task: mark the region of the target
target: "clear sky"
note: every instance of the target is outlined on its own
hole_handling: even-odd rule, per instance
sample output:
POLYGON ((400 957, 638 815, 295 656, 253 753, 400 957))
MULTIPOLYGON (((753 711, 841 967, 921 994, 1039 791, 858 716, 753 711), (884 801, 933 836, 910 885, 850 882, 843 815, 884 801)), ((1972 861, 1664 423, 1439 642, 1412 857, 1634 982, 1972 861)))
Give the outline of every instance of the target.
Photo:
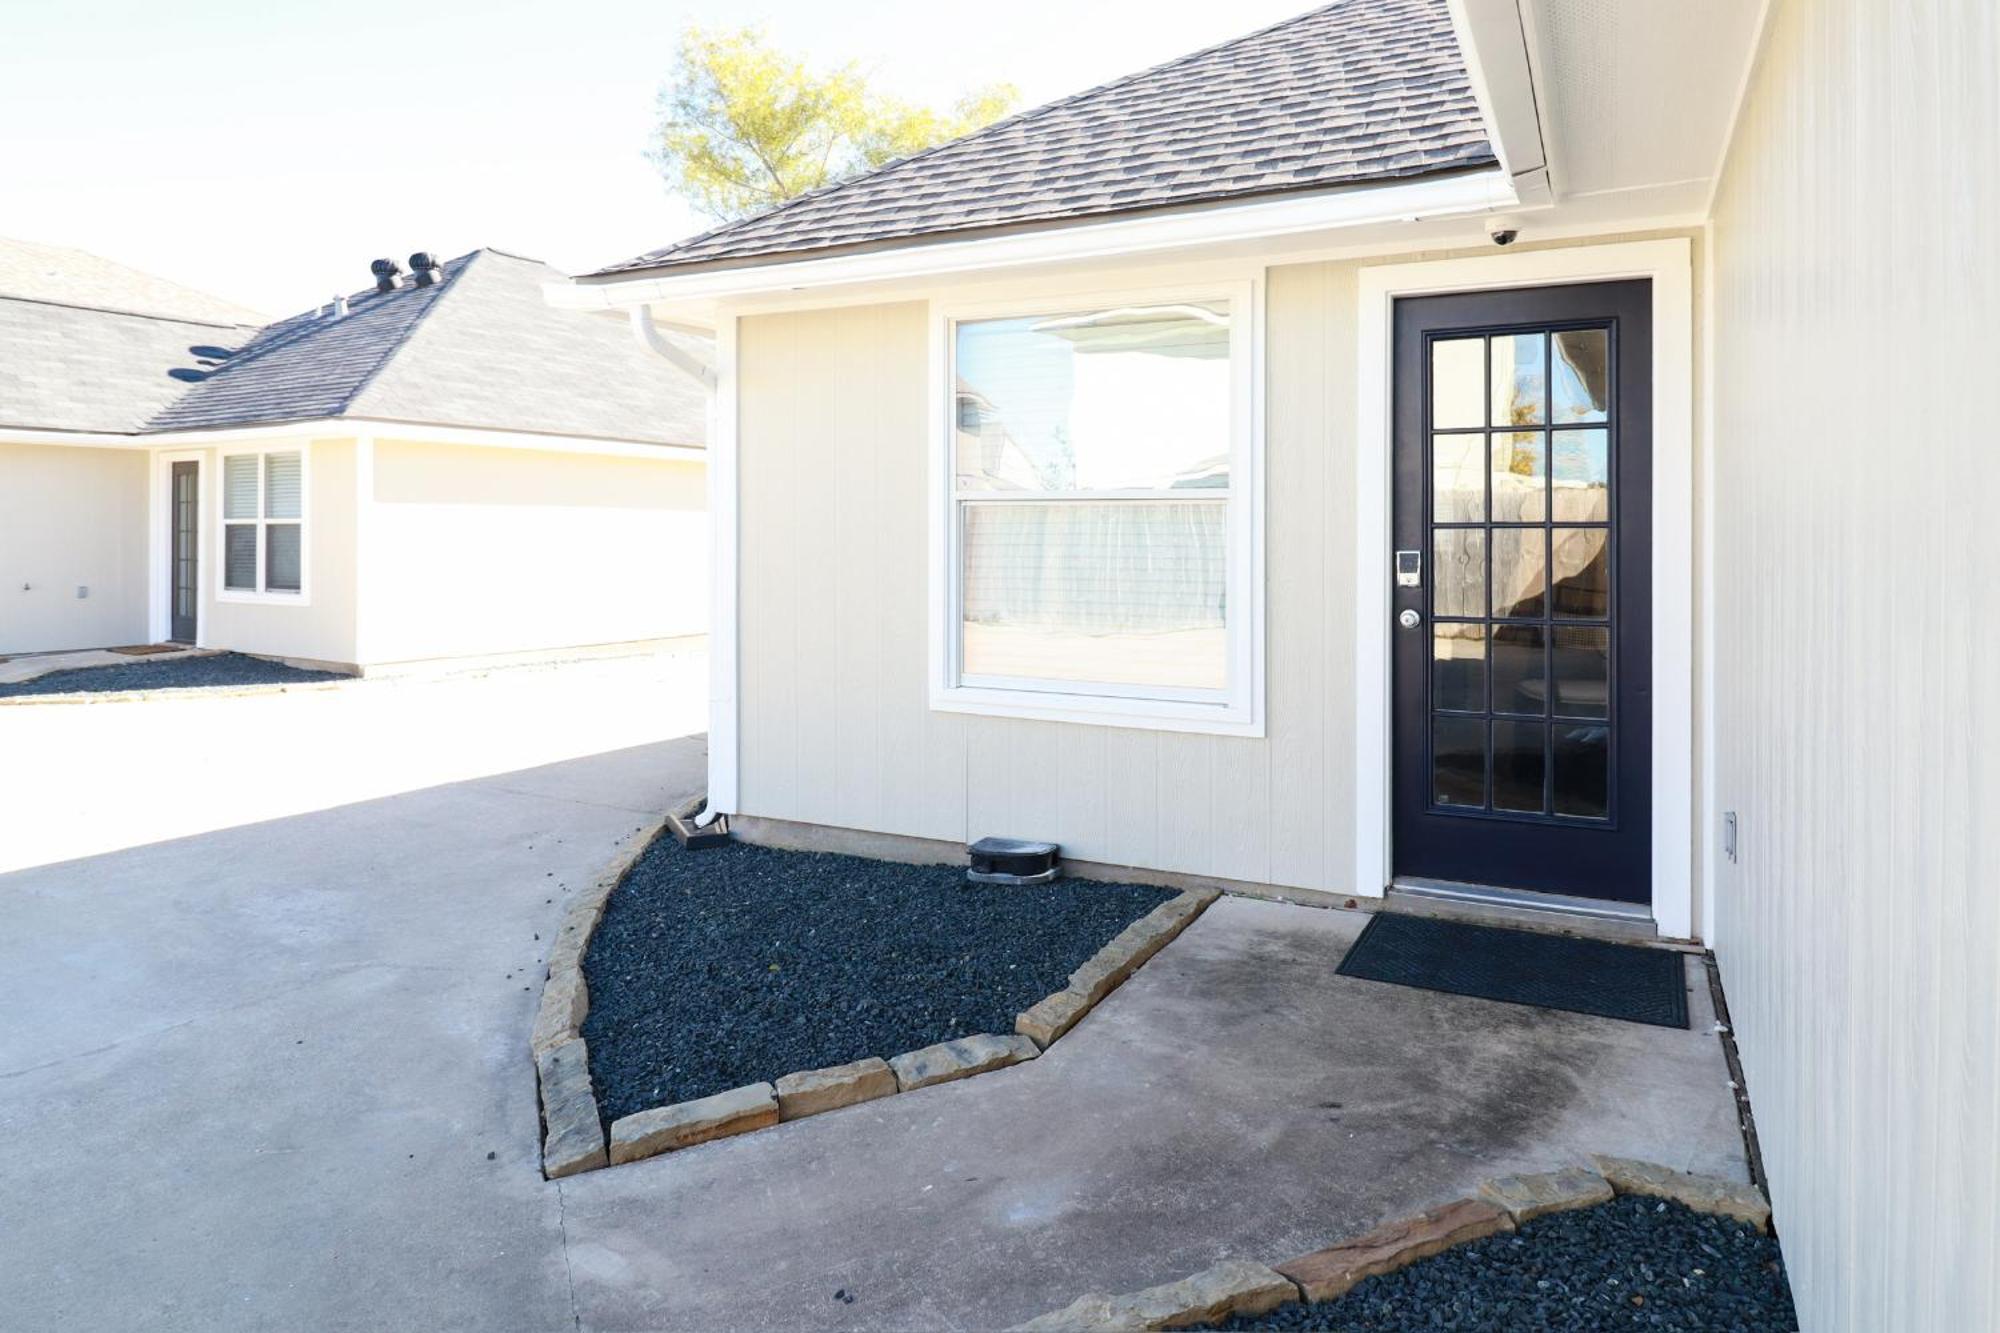
POLYGON ((540 0, 0 0, 0 235, 76 246, 280 316, 366 284, 368 259, 429 248, 447 256, 491 244, 575 271, 657 247, 706 225, 669 195, 644 155, 658 92, 683 24, 766 23, 776 43, 827 64, 856 59, 887 92, 939 104, 980 83, 1013 81, 1031 106, 1308 9, 1314 0, 1015 0, 1005 5, 944 0, 540 0))

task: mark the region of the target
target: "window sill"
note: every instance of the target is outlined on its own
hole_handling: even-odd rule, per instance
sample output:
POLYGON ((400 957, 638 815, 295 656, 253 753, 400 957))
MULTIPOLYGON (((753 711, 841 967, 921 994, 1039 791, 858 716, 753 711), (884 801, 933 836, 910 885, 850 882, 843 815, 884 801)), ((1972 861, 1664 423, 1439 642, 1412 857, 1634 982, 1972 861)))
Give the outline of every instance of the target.
POLYGON ((243 590, 223 590, 215 593, 215 602, 222 603, 261 605, 275 605, 299 607, 310 606, 310 599, 302 592, 254 592, 243 590))
POLYGON ((1246 704, 1201 703, 1027 690, 1013 690, 976 687, 934 688, 930 700, 931 709, 938 712, 1135 729, 1261 738, 1266 734, 1263 718, 1246 704))

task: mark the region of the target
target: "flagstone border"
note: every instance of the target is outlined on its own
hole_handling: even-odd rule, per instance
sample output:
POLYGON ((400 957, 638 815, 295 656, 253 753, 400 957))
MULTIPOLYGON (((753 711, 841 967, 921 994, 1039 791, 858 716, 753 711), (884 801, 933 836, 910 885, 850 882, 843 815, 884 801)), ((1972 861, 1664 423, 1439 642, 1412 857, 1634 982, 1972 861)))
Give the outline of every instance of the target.
POLYGON ((1130 924, 1071 974, 1064 987, 1017 1015, 1014 1034, 974 1034, 885 1059, 874 1057, 826 1069, 789 1073, 777 1079, 627 1115, 605 1128, 594 1093, 582 1031, 590 1003, 582 962, 612 893, 660 835, 679 832, 702 805, 700 799, 683 803, 636 837, 572 903, 553 943, 530 1042, 540 1093, 543 1136, 543 1175, 550 1180, 648 1157, 892 1095, 1001 1069, 1039 1056, 1222 895, 1211 888, 1185 890, 1130 924))
POLYGON ((1742 1221, 1768 1234, 1771 1208, 1756 1186, 1618 1157, 1592 1155, 1590 1168, 1572 1166, 1545 1173, 1504 1177, 1483 1181, 1476 1196, 1460 1199, 1385 1224, 1359 1236, 1268 1266, 1245 1260, 1229 1260, 1178 1281, 1123 1295, 1087 1294, 1066 1307, 1016 1325, 1009 1333, 1108 1333, 1112 1330, 1186 1329, 1214 1325, 1234 1317, 1256 1317, 1291 1303, 1336 1300, 1365 1278, 1390 1273, 1460 1245, 1516 1229, 1517 1225, 1550 1213, 1600 1205, 1623 1193, 1670 1199, 1695 1211, 1742 1221))

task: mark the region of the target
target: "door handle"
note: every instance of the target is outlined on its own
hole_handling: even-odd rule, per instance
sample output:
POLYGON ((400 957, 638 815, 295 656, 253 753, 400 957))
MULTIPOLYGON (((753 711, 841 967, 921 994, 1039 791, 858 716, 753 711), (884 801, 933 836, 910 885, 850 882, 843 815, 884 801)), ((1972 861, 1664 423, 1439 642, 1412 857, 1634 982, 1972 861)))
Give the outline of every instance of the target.
POLYGON ((1421 622, 1422 616, 1416 609, 1405 609, 1398 615, 1398 623, 1406 630, 1416 628, 1421 622))

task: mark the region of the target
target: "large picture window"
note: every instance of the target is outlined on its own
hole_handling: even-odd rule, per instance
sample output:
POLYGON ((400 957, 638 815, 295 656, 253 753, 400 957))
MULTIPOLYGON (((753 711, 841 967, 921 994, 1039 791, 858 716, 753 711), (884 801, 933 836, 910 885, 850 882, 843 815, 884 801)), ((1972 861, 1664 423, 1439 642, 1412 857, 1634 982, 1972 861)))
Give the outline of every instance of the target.
POLYGON ((1225 294, 1084 303, 948 320, 947 571, 941 707, 1145 725, 1203 724, 1238 732, 1256 727, 1253 563, 1251 303, 1246 285, 1225 294))
POLYGON ((304 589, 304 455, 301 449, 228 453, 222 459, 223 511, 221 565, 224 595, 298 597, 304 589))

